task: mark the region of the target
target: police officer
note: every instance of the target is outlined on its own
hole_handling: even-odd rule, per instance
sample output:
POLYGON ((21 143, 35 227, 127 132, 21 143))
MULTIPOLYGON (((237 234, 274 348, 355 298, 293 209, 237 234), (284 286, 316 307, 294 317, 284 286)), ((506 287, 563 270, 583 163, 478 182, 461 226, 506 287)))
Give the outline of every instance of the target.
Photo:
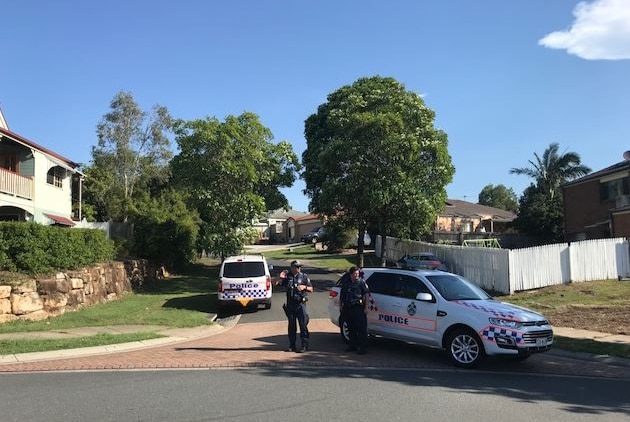
POLYGON ((341 315, 343 319, 347 323, 349 331, 349 344, 346 351, 352 351, 356 350, 358 354, 365 354, 367 343, 367 318, 369 289, 366 283, 361 276, 358 267, 352 266, 342 280, 340 296, 340 305, 341 315))
POLYGON ((291 262, 291 271, 283 270, 275 284, 281 285, 286 287, 286 304, 284 307, 288 320, 288 326, 289 348, 287 351, 293 351, 299 353, 307 351, 309 346, 309 334, 308 327, 309 317, 307 312, 306 303, 308 299, 308 293, 313 291, 313 287, 309 278, 306 274, 301 272, 302 265, 299 261, 295 260, 291 262), (299 324, 301 341, 300 348, 296 348, 297 326, 299 324))

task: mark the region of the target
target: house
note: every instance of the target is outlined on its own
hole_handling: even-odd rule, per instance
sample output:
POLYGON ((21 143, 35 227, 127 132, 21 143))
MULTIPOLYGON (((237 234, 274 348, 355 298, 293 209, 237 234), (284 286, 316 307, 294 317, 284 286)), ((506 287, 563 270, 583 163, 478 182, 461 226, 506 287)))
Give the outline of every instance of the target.
POLYGON ((301 237, 305 234, 315 229, 324 225, 324 218, 313 214, 308 214, 298 217, 290 217, 285 221, 284 225, 285 241, 288 243, 300 242, 301 237))
POLYGON ((286 210, 281 208, 282 209, 273 210, 269 211, 265 217, 259 220, 253 221, 253 227, 259 232, 259 242, 269 242, 274 243, 280 241, 285 241, 286 237, 284 229, 284 222, 289 218, 301 217, 308 214, 308 213, 290 209, 286 210))
POLYGON ((436 220, 435 230, 439 232, 457 232, 459 233, 482 232, 494 233, 503 231, 508 223, 511 223, 516 217, 515 213, 501 209, 454 199, 447 199, 444 209, 439 214, 436 220))
POLYGON ((608 167, 567 183, 561 186, 564 203, 565 229, 565 237, 567 241, 575 241, 600 238, 630 237, 630 151, 624 154, 624 160, 608 167))
POLYGON ((10 130, 0 109, 0 221, 32 221, 47 225, 73 226, 72 213, 72 195, 74 184, 80 198, 80 186, 83 175, 78 169, 78 164, 10 130))

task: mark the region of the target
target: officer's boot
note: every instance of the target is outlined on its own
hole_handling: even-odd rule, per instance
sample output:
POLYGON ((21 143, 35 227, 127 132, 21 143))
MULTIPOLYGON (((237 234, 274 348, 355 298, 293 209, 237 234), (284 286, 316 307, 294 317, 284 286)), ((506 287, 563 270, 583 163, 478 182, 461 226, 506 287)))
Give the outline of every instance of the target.
POLYGON ((306 340, 302 340, 301 343, 301 348, 297 351, 300 353, 307 352, 308 350, 308 341, 306 340))

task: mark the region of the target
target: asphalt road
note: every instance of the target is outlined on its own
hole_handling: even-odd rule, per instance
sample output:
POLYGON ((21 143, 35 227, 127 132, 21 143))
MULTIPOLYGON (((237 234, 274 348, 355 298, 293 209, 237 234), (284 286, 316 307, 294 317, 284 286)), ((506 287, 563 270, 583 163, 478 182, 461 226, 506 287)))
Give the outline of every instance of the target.
MULTIPOLYGON (((321 318, 328 318, 328 289, 333 286, 340 276, 338 273, 328 271, 324 269, 307 266, 303 268, 303 272, 308 274, 314 287, 314 292, 309 295, 308 307, 310 318, 314 319, 321 318)), ((241 313, 240 323, 282 321, 286 319, 281 306, 285 301, 285 289, 278 286, 273 286, 272 308, 266 311, 262 308, 245 310, 239 309, 234 309, 226 314, 219 315, 219 318, 234 315, 235 312, 241 313)), ((289 262, 272 260, 270 262, 274 267, 271 273, 274 278, 284 269, 289 269, 289 262)))
POLYGON ((280 422, 365 421, 452 421, 483 422, 499 419, 515 422, 545 421, 564 422, 593 421, 600 422, 630 420, 629 380, 522 374, 517 376, 480 371, 341 368, 315 368, 293 369, 270 367, 223 370, 35 373, 0 374, 0 394, 5 404, 0 411, 0 418, 3 422, 135 421, 276 421, 280 422))

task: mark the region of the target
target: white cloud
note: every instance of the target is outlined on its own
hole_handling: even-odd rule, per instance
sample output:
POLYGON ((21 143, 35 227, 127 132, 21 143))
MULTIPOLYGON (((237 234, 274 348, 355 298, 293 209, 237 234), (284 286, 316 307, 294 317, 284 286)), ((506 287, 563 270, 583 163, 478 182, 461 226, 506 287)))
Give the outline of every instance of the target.
POLYGON ((575 20, 569 30, 552 32, 539 40, 539 44, 549 48, 560 49, 566 49, 568 53, 589 60, 605 59, 609 60, 630 59, 630 0, 596 0, 590 3, 581 1, 573 10, 575 20))

